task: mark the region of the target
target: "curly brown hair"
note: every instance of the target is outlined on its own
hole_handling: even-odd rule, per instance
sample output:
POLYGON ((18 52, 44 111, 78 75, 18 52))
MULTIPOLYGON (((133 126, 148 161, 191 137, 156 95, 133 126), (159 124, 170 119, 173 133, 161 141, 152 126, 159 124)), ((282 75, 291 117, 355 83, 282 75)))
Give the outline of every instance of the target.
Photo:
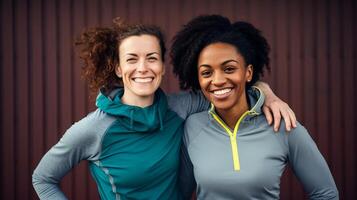
POLYGON ((119 64, 119 46, 124 39, 131 36, 150 35, 155 36, 159 40, 161 52, 161 59, 164 61, 166 49, 163 35, 159 27, 151 25, 135 24, 128 24, 119 18, 114 18, 112 27, 100 27, 87 29, 79 36, 74 44, 80 48, 79 55, 84 62, 82 68, 84 78, 88 81, 90 90, 94 93, 98 92, 98 89, 103 88, 109 91, 117 87, 123 86, 122 80, 115 74, 115 69, 119 64))

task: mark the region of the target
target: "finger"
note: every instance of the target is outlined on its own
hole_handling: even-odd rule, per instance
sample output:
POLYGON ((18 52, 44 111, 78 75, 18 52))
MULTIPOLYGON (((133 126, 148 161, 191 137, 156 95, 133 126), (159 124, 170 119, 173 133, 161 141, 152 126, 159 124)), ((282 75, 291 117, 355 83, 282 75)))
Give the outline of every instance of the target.
POLYGON ((294 114, 293 110, 289 109, 288 111, 289 111, 290 118, 292 125, 293 128, 296 128, 297 126, 297 119, 295 113, 294 114))
POLYGON ((279 109, 272 109, 273 116, 274 120, 274 131, 277 132, 280 126, 281 117, 281 113, 280 113, 279 109))
POLYGON ((267 106, 263 106, 263 111, 265 115, 267 121, 269 125, 271 125, 273 120, 272 119, 272 115, 270 110, 267 106))
POLYGON ((288 133, 291 129, 291 125, 292 125, 291 119, 289 114, 289 110, 283 110, 282 109, 281 114, 285 122, 285 127, 287 132, 288 130, 288 133))

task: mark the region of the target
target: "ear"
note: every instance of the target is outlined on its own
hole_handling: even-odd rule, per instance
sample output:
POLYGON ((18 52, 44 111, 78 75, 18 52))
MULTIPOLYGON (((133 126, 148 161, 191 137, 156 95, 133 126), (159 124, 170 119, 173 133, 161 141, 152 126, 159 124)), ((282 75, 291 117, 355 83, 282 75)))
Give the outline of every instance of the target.
POLYGON ((253 65, 249 64, 246 69, 246 81, 249 82, 252 80, 253 76, 253 65))
POLYGON ((122 73, 121 68, 119 65, 115 67, 115 71, 116 75, 120 78, 122 78, 122 73))

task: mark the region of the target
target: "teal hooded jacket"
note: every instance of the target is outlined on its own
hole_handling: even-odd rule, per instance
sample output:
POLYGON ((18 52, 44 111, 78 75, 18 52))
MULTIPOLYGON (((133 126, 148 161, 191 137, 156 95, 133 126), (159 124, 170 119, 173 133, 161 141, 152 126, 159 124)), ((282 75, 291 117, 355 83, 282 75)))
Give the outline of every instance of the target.
POLYGON ((183 93, 167 97, 160 88, 155 94, 154 104, 144 108, 122 104, 121 99, 124 89, 113 90, 109 95, 99 94, 96 102, 98 109, 81 120, 68 129, 59 142, 46 153, 33 173, 33 186, 41 199, 67 199, 58 184, 64 175, 82 160, 88 160, 90 171, 97 185, 101 199, 168 199, 172 200, 180 199, 177 184, 179 157, 184 121, 190 114, 208 109, 208 103, 200 93, 183 93))

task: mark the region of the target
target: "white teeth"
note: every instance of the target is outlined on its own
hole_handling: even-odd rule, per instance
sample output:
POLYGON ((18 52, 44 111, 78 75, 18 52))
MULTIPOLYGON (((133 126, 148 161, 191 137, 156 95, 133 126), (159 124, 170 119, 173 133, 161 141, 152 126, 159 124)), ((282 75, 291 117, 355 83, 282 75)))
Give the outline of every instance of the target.
POLYGON ((134 82, 143 83, 147 83, 152 81, 154 79, 152 78, 134 78, 134 80, 133 78, 134 82))
POLYGON ((226 88, 228 89, 218 90, 214 91, 213 93, 216 95, 221 95, 229 92, 233 89, 226 88))

